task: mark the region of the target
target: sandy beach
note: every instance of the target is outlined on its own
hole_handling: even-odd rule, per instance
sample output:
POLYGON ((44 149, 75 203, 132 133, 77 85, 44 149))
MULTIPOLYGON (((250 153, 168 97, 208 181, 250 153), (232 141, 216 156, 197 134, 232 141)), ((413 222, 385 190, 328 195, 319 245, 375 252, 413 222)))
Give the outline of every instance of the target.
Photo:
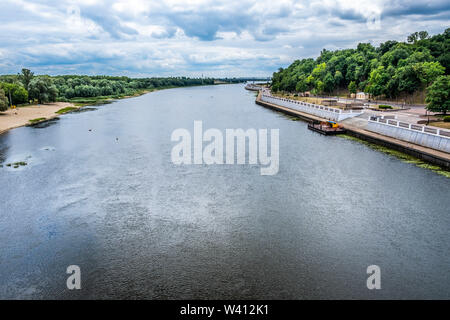
POLYGON ((20 107, 15 109, 9 109, 4 112, 0 112, 0 134, 9 130, 15 128, 29 124, 29 120, 40 118, 50 119, 58 116, 57 111, 63 108, 70 107, 74 107, 73 103, 63 102, 54 102, 56 103, 43 104, 24 107, 20 107))

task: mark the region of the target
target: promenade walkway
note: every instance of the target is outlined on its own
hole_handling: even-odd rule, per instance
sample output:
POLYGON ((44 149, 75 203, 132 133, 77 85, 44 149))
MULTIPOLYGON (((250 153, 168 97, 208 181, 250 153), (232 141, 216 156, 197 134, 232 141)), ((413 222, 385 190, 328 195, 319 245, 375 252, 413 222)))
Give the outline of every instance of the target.
MULTIPOLYGON (((340 122, 349 133, 359 138, 375 143, 383 145, 412 155, 424 160, 450 169, 450 154, 445 152, 400 140, 373 132, 366 129, 370 112, 364 112, 362 115, 344 120, 340 122)), ((261 90, 256 99, 256 103, 262 106, 291 115, 296 116, 306 121, 326 121, 328 120, 313 115, 267 102, 261 100, 261 90)))

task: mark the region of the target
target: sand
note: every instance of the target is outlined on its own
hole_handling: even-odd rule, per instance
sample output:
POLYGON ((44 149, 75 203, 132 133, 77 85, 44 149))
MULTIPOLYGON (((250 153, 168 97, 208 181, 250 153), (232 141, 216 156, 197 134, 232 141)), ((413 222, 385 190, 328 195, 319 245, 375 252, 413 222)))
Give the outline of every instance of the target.
POLYGON ((29 120, 40 118, 44 118, 49 119, 59 116, 56 112, 61 109, 67 107, 74 107, 73 103, 63 102, 56 102, 54 103, 36 105, 24 107, 20 107, 15 109, 9 109, 4 112, 0 112, 0 134, 11 129, 26 125, 30 123, 29 120))

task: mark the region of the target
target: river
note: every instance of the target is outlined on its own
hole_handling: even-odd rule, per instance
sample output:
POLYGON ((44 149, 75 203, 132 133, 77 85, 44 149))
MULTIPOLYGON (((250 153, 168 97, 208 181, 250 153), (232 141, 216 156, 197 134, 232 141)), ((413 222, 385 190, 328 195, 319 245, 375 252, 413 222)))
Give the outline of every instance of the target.
POLYGON ((35 127, 21 127, 0 135, 0 250, 0 298, 51 299, 189 299, 353 299, 450 298, 450 179, 373 149, 361 143, 340 137, 325 137, 307 130, 306 124, 256 105, 254 92, 245 91, 242 84, 164 90, 61 116, 59 120, 35 127), (264 177, 256 165, 174 165, 171 160, 171 133, 178 128, 193 130, 194 120, 202 120, 204 128, 279 129, 279 173, 264 177), (81 290, 67 290, 66 267, 77 264, 81 270, 81 290), (367 290, 367 269, 369 265, 378 265, 381 271, 381 290, 367 290), (5 165, 17 161, 26 161, 27 165, 16 168, 5 165))

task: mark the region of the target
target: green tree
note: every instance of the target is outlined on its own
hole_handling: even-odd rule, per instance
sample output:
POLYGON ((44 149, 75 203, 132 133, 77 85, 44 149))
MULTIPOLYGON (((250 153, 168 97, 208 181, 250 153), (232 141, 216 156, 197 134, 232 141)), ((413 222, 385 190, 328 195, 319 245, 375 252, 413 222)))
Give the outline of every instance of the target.
POLYGON ((334 78, 336 86, 339 87, 344 80, 344 78, 341 71, 337 70, 335 73, 335 74, 334 78))
POLYGON ((6 111, 8 108, 8 102, 4 92, 3 89, 0 88, 0 112, 6 111))
POLYGON ((28 102, 28 93, 23 86, 16 83, 8 83, 2 82, 0 85, 8 99, 10 105, 14 104, 18 104, 28 102))
POLYGON ((313 69, 312 73, 311 73, 313 77, 318 78, 324 76, 326 71, 326 63, 324 62, 320 64, 319 64, 313 69))
POLYGON ((386 41, 385 43, 381 43, 378 50, 380 51, 381 55, 383 55, 387 52, 391 50, 391 49, 399 42, 390 40, 391 41, 386 41))
MULTIPOLYGON (((333 51, 323 50, 317 59, 309 59, 295 60, 290 66, 275 73, 272 79, 272 90, 302 91, 306 88, 317 92, 320 87, 319 80, 324 84, 324 92, 331 92, 336 89, 349 87, 350 83, 355 82, 350 86, 358 89, 366 89, 376 95, 383 95, 389 98, 394 98, 403 93, 413 94, 417 91, 423 91, 428 86, 439 76, 443 74, 450 75, 450 29, 446 29, 444 33, 435 35, 431 37, 424 31, 413 33, 409 38, 409 43, 404 42, 388 41, 375 48, 371 45, 362 43, 358 45, 356 49, 349 49, 333 51)), ((351 91, 356 92, 355 88, 351 91)))
POLYGON ((325 75, 323 83, 324 85, 324 91, 328 93, 329 93, 333 92, 335 84, 335 81, 333 75, 329 72, 325 75))
POLYGON ((356 94, 357 90, 357 86, 355 82, 356 81, 351 81, 349 85, 348 84, 348 89, 349 93, 354 94, 356 94))
POLYGON ((73 88, 67 88, 64 92, 64 97, 68 99, 72 99, 71 98, 75 97, 75 92, 73 88))
POLYGON ((52 80, 49 76, 39 76, 31 80, 29 84, 29 93, 31 98, 38 100, 39 104, 55 101, 58 95, 58 91, 52 80))
POLYGON ((386 94, 387 86, 388 81, 389 83, 389 76, 385 70, 384 66, 380 66, 376 69, 372 70, 370 76, 368 85, 366 89, 368 93, 371 93, 374 97, 386 94))
POLYGON ((419 38, 419 33, 417 32, 415 32, 413 33, 407 37, 408 44, 409 43, 415 43, 419 38))
POLYGON ((301 75, 303 76, 300 76, 299 80, 296 85, 296 91, 299 92, 304 92, 308 90, 308 85, 307 85, 305 76, 301 75))
POLYGON ((405 92, 412 93, 429 85, 440 75, 444 74, 444 69, 439 62, 421 62, 412 64, 402 67, 398 68, 395 73, 394 78, 398 79, 398 88, 400 92, 405 92))
POLYGON ((420 62, 422 63, 417 63, 414 65, 415 71, 417 74, 419 79, 424 86, 428 86, 436 79, 441 75, 443 75, 445 71, 445 68, 438 62, 420 62))
POLYGON ((325 88, 325 83, 320 80, 319 79, 316 83, 315 88, 317 94, 320 94, 324 92, 325 88))
POLYGON ((420 80, 417 76, 417 74, 415 70, 414 65, 408 65, 404 67, 397 68, 395 72, 394 78, 398 83, 398 88, 399 92, 413 93, 420 88, 422 84, 420 80))
POLYGON ((441 76, 429 87, 428 87, 426 100, 427 104, 427 110, 434 112, 441 112, 445 114, 450 110, 450 75, 441 76))
POLYGON ((424 40, 428 38, 429 38, 429 33, 426 31, 420 31, 418 34, 420 40, 424 40))
POLYGON ((19 74, 19 79, 22 83, 25 89, 28 91, 30 89, 28 88, 30 81, 33 79, 34 75, 35 74, 28 69, 23 68, 21 71, 21 74, 19 74))
POLYGON ((398 94, 398 80, 395 76, 396 69, 395 67, 391 65, 386 70, 386 72, 389 78, 389 80, 386 85, 386 95, 390 98, 396 97, 398 94))

